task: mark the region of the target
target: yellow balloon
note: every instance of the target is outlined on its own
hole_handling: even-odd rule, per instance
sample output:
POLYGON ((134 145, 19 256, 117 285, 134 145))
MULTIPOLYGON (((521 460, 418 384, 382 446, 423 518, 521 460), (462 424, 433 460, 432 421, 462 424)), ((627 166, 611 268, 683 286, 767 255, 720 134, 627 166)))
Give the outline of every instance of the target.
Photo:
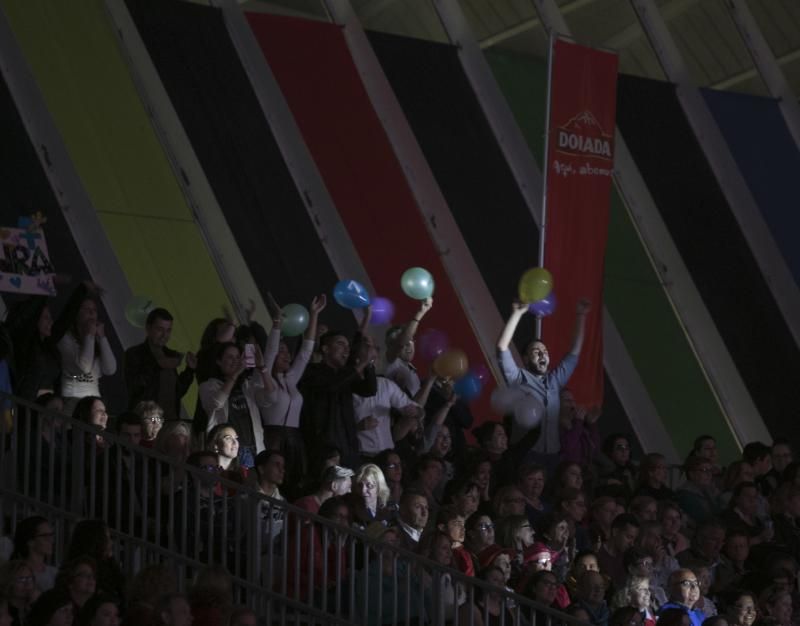
POLYGON ((549 271, 544 268, 537 267, 526 271, 522 276, 519 282, 519 296, 521 301, 527 303, 537 302, 548 296, 553 288, 553 278, 549 271))
POLYGON ((433 363, 432 367, 437 376, 454 380, 462 377, 468 371, 468 360, 466 355, 462 350, 454 349, 445 352, 438 356, 433 363))

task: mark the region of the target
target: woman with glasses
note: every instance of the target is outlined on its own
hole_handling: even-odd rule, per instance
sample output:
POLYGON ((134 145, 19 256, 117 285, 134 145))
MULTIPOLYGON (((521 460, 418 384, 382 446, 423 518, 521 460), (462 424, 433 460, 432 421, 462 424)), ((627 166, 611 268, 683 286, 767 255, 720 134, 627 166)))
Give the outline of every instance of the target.
POLYGON ((142 424, 142 437, 140 445, 147 448, 153 448, 156 442, 157 436, 164 424, 164 411, 156 402, 150 401, 141 401, 135 407, 133 412, 140 417, 142 424))
POLYGON ((697 526, 719 514, 719 492, 713 483, 712 466, 711 462, 702 457, 692 456, 686 462, 684 466, 687 480, 676 492, 676 502, 686 514, 690 526, 697 526))
POLYGON ((632 576, 627 579, 626 585, 615 594, 611 603, 612 608, 620 609, 626 607, 633 607, 640 615, 642 624, 646 626, 655 626, 656 621, 655 614, 659 607, 659 603, 653 599, 650 583, 650 578, 646 576, 632 576))
MULTIPOLYGON (((465 522, 465 545, 473 558, 473 563, 477 563, 477 558, 480 553, 487 548, 495 544, 495 526, 490 516, 479 511, 472 514, 465 522)), ((475 567, 476 572, 479 568, 475 567)))
POLYGON ((526 515, 509 515, 499 520, 496 529, 496 540, 499 545, 513 552, 511 586, 515 586, 523 574, 524 552, 534 544, 534 531, 526 515))
POLYGON ((12 618, 12 626, 18 626, 23 625, 31 606, 38 595, 35 583, 35 578, 30 567, 23 560, 12 560, 0 566, 0 596, 5 596, 8 600, 8 611, 12 618))
POLYGON ((76 612, 94 595, 97 589, 97 579, 96 575, 97 567, 96 561, 88 556, 81 556, 64 564, 58 574, 54 589, 66 591, 71 599, 73 607, 76 612))
POLYGON ((37 589, 41 592, 49 590, 54 586, 57 572, 57 568, 47 563, 53 557, 54 533, 52 526, 44 517, 34 516, 22 520, 15 529, 14 542, 14 551, 11 556, 12 560, 16 559, 23 560, 35 575, 37 589))

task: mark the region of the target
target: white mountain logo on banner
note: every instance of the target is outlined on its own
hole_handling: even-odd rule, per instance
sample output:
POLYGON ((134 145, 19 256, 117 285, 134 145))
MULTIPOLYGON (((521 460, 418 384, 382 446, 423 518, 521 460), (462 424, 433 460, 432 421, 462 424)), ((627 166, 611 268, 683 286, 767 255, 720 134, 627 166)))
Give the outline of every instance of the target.
POLYGON ((612 135, 604 131, 600 124, 591 112, 586 110, 572 118, 564 125, 557 128, 557 146, 556 151, 560 153, 586 157, 592 157, 607 160, 613 160, 612 147, 612 135))

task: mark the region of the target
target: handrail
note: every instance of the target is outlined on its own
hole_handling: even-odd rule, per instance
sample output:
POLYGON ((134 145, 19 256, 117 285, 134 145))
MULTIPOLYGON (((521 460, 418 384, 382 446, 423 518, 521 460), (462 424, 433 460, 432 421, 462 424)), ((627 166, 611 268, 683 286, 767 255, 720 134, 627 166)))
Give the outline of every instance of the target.
POLYGON ((428 624, 459 623, 459 612, 451 606, 461 591, 471 605, 477 592, 496 594, 503 607, 514 607, 515 623, 522 614, 533 625, 538 614, 564 624, 579 625, 575 618, 430 560, 399 546, 394 546, 261 493, 252 488, 171 459, 157 451, 130 444, 117 435, 0 392, 0 401, 9 401, 15 409, 15 429, 0 432, 0 492, 5 500, 55 516, 65 524, 83 517, 100 517, 108 521, 114 537, 129 549, 152 560, 171 559, 189 573, 206 564, 219 563, 231 570, 237 588, 249 604, 261 602, 269 612, 277 607, 346 624, 348 618, 364 623, 387 623, 384 602, 392 603, 391 623, 409 622, 413 616, 428 616, 428 624), (43 445, 45 428, 52 442, 60 432, 63 446, 43 445), (278 541, 273 540, 273 524, 283 524, 278 541), (448 586, 453 590, 450 605, 441 590, 448 586), (100 448, 99 439, 110 444, 100 448))

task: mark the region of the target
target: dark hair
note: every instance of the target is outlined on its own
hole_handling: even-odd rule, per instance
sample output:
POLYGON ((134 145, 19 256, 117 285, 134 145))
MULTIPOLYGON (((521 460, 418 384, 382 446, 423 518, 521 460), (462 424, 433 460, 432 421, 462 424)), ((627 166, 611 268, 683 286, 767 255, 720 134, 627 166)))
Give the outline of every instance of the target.
POLYGON ((550 511, 537 518, 535 526, 536 534, 545 537, 552 539, 549 535, 549 531, 557 525, 564 521, 567 521, 567 517, 564 513, 556 511, 550 511))
POLYGON ((26 626, 48 626, 54 614, 62 608, 69 605, 71 608, 73 603, 68 591, 64 588, 54 588, 42 593, 37 600, 33 603, 25 621, 26 626))
POLYGON ((757 441, 755 442, 751 442, 745 445, 742 451, 742 459, 751 464, 770 455, 771 451, 771 447, 761 442, 757 441))
POLYGON ((92 623, 97 612, 103 604, 114 604, 118 610, 120 604, 117 598, 108 594, 102 593, 98 593, 91 597, 81 608, 78 612, 76 626, 90 626, 92 623))
POLYGON ((159 320, 166 321, 173 321, 174 319, 172 315, 165 308, 157 307, 150 311, 147 316, 145 324, 148 326, 159 320))
POLYGON ((648 557, 644 552, 640 550, 635 547, 632 547, 625 551, 623 558, 623 564, 626 570, 635 565, 640 561, 648 557))
POLYGON ((74 528, 68 545, 66 559, 71 560, 86 554, 99 562, 105 559, 104 555, 107 539, 107 533, 109 528, 105 521, 98 519, 89 519, 79 521, 74 528))
POLYGON ((90 419, 93 406, 96 401, 102 401, 102 398, 98 396, 85 396, 78 401, 72 415, 73 418, 86 424, 90 424, 90 419))
POLYGON ((226 351, 231 348, 235 348, 241 356, 242 351, 238 344, 231 342, 217 343, 213 351, 213 359, 214 363, 213 376, 215 378, 222 379, 224 378, 218 363, 223 357, 226 351))
POLYGON ((611 526, 611 531, 623 529, 627 526, 631 526, 637 529, 640 529, 640 524, 635 515, 628 513, 623 513, 616 516, 611 526))
POLYGON ((602 446, 602 451, 606 456, 610 458, 613 452, 614 446, 617 440, 621 439, 625 440, 629 445, 631 441, 630 437, 620 432, 616 432, 607 436, 604 440, 602 446))
POLYGON ((332 516, 337 509, 341 507, 347 508, 349 517, 352 517, 352 512, 349 504, 346 498, 342 496, 333 496, 333 497, 326 499, 321 505, 317 514, 321 517, 328 519, 332 519, 332 516))
POLYGON ((213 318, 206 326, 201 336, 200 345, 200 350, 211 348, 216 342, 216 337, 219 326, 224 323, 227 324, 233 324, 225 318, 213 318))
POLYGON ((46 407, 48 403, 55 399, 60 399, 61 397, 55 393, 49 392, 45 392, 35 398, 34 404, 41 407, 46 407))
POLYGON ((748 481, 743 481, 736 485, 733 489, 729 505, 729 508, 733 509, 736 505, 736 501, 745 489, 751 488, 752 489, 758 490, 757 486, 754 482, 748 481))
POLYGON ((781 476, 781 482, 785 483, 788 482, 795 482, 796 476, 800 470, 800 461, 793 461, 787 465, 783 472, 781 476))
POLYGON ((349 341, 347 334, 340 330, 336 329, 331 329, 319 337, 318 341, 320 349, 325 346, 332 341, 335 337, 339 336, 343 337, 349 341))
POLYGON ((521 482, 525 478, 533 474, 541 472, 546 476, 546 469, 542 465, 534 463, 524 463, 520 465, 516 473, 517 483, 521 482))
POLYGON ((416 497, 420 496, 426 499, 426 503, 428 500, 427 496, 420 490, 415 488, 409 488, 404 490, 400 497, 399 504, 401 507, 410 501, 412 497, 416 497))
POLYGON ((186 464, 195 467, 201 467, 199 460, 204 457, 213 457, 215 464, 218 458, 218 454, 210 450, 199 450, 190 454, 186 460, 186 464))
POLYGON ((485 512, 477 510, 468 517, 465 522, 465 531, 468 533, 474 531, 477 527, 479 523, 481 517, 487 517, 491 520, 491 516, 485 512))
POLYGON ((526 523, 530 524, 526 515, 507 515, 498 521, 495 532, 495 542, 502 547, 509 549, 516 549, 515 533, 526 523))
POLYGON ((498 421, 486 421, 472 429, 472 433, 475 437, 479 445, 482 447, 490 440, 498 426, 505 430, 504 425, 498 421))
POLYGON ((29 555, 29 548, 28 543, 36 537, 38 527, 43 524, 48 523, 47 519, 41 516, 31 516, 20 521, 15 528, 14 539, 14 548, 9 560, 22 559, 27 559, 29 555))
POLYGON ((189 599, 185 594, 177 592, 169 592, 159 596, 155 602, 153 611, 155 619, 155 624, 161 625, 165 623, 161 616, 162 612, 170 612, 172 609, 172 604, 175 600, 179 600, 181 599, 189 603, 189 599))
POLYGON ((692 448, 692 453, 696 454, 700 452, 702 448, 703 443, 707 441, 711 441, 716 442, 715 438, 711 435, 707 434, 704 434, 699 436, 694 440, 692 448))
POLYGON ((117 432, 121 432, 123 425, 129 426, 133 426, 142 427, 142 418, 137 414, 131 411, 127 411, 117 417, 116 422, 116 428, 117 432))
POLYGON ((81 555, 62 564, 56 576, 54 588, 67 588, 74 578, 77 570, 79 566, 84 565, 89 566, 97 577, 98 566, 97 561, 93 558, 87 555, 81 555))
POLYGON ((258 479, 262 478, 260 468, 271 460, 275 456, 279 456, 285 459, 285 455, 282 451, 275 449, 267 449, 260 452, 256 457, 254 463, 254 468, 258 479))
POLYGON ((442 500, 445 504, 450 503, 454 503, 456 498, 468 493, 474 489, 479 491, 480 489, 477 483, 467 478, 468 479, 455 479, 447 482, 444 489, 442 500))

